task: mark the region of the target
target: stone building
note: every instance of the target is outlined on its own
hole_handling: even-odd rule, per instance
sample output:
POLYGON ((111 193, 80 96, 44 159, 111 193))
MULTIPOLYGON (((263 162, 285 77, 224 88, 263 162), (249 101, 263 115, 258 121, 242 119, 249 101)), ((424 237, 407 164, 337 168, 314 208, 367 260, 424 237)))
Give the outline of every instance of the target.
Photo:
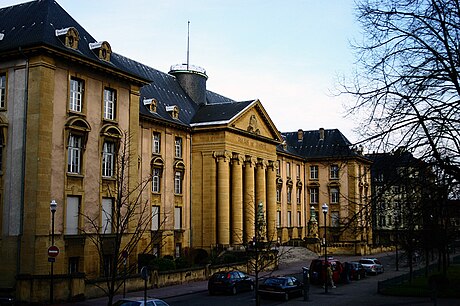
POLYGON ((317 130, 307 131, 300 130, 296 132, 282 133, 284 143, 277 148, 279 169, 277 174, 278 228, 279 241, 285 242, 290 239, 308 237, 309 218, 314 210, 319 226, 319 237, 324 238, 324 224, 327 226, 327 240, 332 252, 342 253, 365 254, 369 252, 368 247, 372 242, 370 194, 371 196, 370 179, 370 160, 364 157, 361 150, 354 147, 339 130, 335 129, 330 130, 321 128, 317 130), (325 221, 321 208, 324 202, 328 205, 328 212, 325 221))

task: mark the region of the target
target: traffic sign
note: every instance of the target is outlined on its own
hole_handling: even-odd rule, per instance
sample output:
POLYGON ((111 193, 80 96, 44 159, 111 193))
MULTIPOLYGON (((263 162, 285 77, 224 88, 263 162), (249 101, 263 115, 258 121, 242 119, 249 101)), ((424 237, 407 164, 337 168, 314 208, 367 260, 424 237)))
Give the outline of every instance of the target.
POLYGON ((48 256, 50 257, 54 257, 58 256, 59 252, 59 248, 58 247, 53 245, 48 248, 48 256))

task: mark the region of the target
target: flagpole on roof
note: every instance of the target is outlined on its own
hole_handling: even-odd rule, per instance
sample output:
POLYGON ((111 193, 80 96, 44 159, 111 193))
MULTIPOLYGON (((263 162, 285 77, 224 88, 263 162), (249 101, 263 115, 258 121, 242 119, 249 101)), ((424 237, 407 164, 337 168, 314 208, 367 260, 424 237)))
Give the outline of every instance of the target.
POLYGON ((187 63, 186 61, 187 66, 187 70, 189 70, 189 33, 190 25, 190 21, 188 21, 188 27, 187 42, 187 63))

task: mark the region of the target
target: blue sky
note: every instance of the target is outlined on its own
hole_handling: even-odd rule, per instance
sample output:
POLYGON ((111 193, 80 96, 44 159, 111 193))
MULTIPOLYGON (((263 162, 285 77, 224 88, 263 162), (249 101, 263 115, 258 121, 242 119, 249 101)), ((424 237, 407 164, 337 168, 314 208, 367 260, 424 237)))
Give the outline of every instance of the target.
MULTIPOLYGON (((338 128, 352 141, 358 140, 352 131, 355 126, 353 120, 343 118, 345 97, 334 97, 331 93, 337 85, 337 77, 350 74, 353 68, 354 58, 348 42, 359 35, 360 30, 354 19, 353 10, 353 0, 292 0, 288 1, 254 0, 155 0, 56 0, 59 4, 97 40, 110 42, 113 51, 165 72, 174 64, 185 63, 187 46, 187 22, 190 21, 190 63, 205 68, 209 78, 207 84, 208 89, 238 101, 260 99, 272 120, 280 131, 312 130, 322 127, 327 129, 338 128)), ((0 0, 0 8, 27 1, 0 0)))

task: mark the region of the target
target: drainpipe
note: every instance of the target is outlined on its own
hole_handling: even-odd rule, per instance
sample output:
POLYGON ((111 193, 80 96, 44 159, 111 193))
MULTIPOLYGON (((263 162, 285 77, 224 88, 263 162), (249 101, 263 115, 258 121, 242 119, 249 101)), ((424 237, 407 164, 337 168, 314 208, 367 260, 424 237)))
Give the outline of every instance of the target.
POLYGON ((192 132, 190 132, 190 136, 189 155, 190 175, 189 186, 189 200, 190 198, 189 207, 189 246, 191 249, 192 245, 192 240, 193 236, 192 227, 192 132))
POLYGON ((24 214, 24 192, 25 194, 24 187, 25 189, 24 182, 25 178, 26 146, 27 124, 28 95, 28 90, 29 68, 29 59, 23 52, 21 47, 19 47, 19 52, 24 58, 26 62, 25 70, 24 91, 24 106, 23 115, 24 113, 23 122, 23 135, 22 144, 23 150, 22 161, 21 178, 21 182, 20 207, 20 218, 19 231, 17 241, 17 254, 16 271, 16 275, 20 274, 21 243, 23 234, 24 214))

